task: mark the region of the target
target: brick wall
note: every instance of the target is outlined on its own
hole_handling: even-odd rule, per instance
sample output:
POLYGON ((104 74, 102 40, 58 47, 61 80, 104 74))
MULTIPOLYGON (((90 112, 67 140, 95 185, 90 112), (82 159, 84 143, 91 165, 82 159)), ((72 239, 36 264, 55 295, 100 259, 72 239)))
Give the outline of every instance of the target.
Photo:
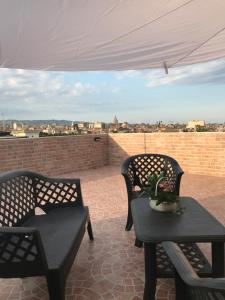
POLYGON ((119 165, 127 157, 135 154, 148 152, 165 154, 174 157, 180 164, 186 173, 221 176, 225 176, 225 133, 154 133, 150 134, 119 134, 101 135, 101 140, 95 143, 93 135, 69 137, 54 137, 35 139, 14 139, 12 140, 0 139, 0 172, 3 172, 16 169, 28 169, 48 175, 57 175, 69 173, 79 170, 93 168, 97 168, 108 164, 119 165))
POLYGON ((109 163, 118 165, 128 156, 140 153, 162 153, 174 157, 179 163, 186 173, 221 176, 225 176, 225 133, 197 133, 160 133, 138 134, 110 134, 108 143, 109 149, 109 163))
POLYGON ((23 169, 32 170, 47 175, 56 175, 68 173, 79 170, 100 167, 108 164, 108 146, 107 148, 108 139, 107 135, 101 135, 101 140, 97 142, 94 141, 94 135, 88 135, 86 136, 56 137, 52 137, 35 139, 0 139, 0 172, 10 171, 16 169, 23 169))

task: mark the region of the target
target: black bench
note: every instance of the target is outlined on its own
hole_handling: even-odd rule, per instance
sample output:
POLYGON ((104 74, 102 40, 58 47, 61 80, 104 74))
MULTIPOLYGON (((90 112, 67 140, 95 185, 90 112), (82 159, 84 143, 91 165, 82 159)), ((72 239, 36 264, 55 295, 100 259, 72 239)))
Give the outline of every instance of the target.
POLYGON ((176 297, 177 300, 220 300, 225 299, 225 278, 200 278, 196 273, 191 265, 183 253, 179 246, 172 242, 161 242, 174 267, 175 275, 176 297))
POLYGON ((4 174, 0 176, 0 277, 5 278, 27 277, 45 275, 47 278, 48 289, 51 300, 61 300, 65 299, 65 289, 66 279, 80 245, 86 229, 86 223, 90 240, 93 240, 92 230, 88 208, 83 205, 80 183, 80 179, 70 179, 48 178, 36 173, 25 171, 17 171, 4 174), (38 209, 44 213, 41 214, 35 213, 38 209))

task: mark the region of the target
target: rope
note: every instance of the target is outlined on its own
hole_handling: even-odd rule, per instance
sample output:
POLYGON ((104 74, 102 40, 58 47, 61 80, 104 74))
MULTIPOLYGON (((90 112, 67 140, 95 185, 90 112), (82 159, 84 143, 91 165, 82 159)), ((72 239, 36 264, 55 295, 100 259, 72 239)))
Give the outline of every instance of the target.
POLYGON ((219 34, 225 30, 225 27, 224 27, 211 36, 206 40, 199 45, 195 48, 191 50, 191 51, 181 58, 177 60, 174 64, 173 64, 168 67, 171 67, 180 62, 184 59, 191 55, 194 52, 200 48, 215 37, 219 34))

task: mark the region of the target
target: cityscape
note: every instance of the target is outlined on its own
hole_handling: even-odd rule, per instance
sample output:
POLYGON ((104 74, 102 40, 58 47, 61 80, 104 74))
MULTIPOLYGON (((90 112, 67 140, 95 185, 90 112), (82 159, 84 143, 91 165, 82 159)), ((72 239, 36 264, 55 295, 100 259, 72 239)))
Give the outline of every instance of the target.
POLYGON ((207 123, 203 120, 191 120, 186 123, 166 123, 162 121, 159 121, 153 124, 147 123, 132 124, 127 122, 120 122, 115 114, 111 122, 107 123, 99 121, 94 122, 82 121, 54 120, 2 120, 0 123, 0 138, 35 138, 53 136, 66 136, 90 134, 124 133, 139 133, 168 132, 225 132, 225 123, 207 123))

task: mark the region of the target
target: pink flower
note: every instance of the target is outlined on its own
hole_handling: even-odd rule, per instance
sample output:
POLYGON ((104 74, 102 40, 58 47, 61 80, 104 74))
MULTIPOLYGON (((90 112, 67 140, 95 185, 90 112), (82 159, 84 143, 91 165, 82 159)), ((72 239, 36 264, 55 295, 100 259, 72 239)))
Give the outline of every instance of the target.
POLYGON ((167 192, 172 192, 172 188, 170 184, 167 182, 163 182, 159 184, 159 187, 162 191, 167 192))

